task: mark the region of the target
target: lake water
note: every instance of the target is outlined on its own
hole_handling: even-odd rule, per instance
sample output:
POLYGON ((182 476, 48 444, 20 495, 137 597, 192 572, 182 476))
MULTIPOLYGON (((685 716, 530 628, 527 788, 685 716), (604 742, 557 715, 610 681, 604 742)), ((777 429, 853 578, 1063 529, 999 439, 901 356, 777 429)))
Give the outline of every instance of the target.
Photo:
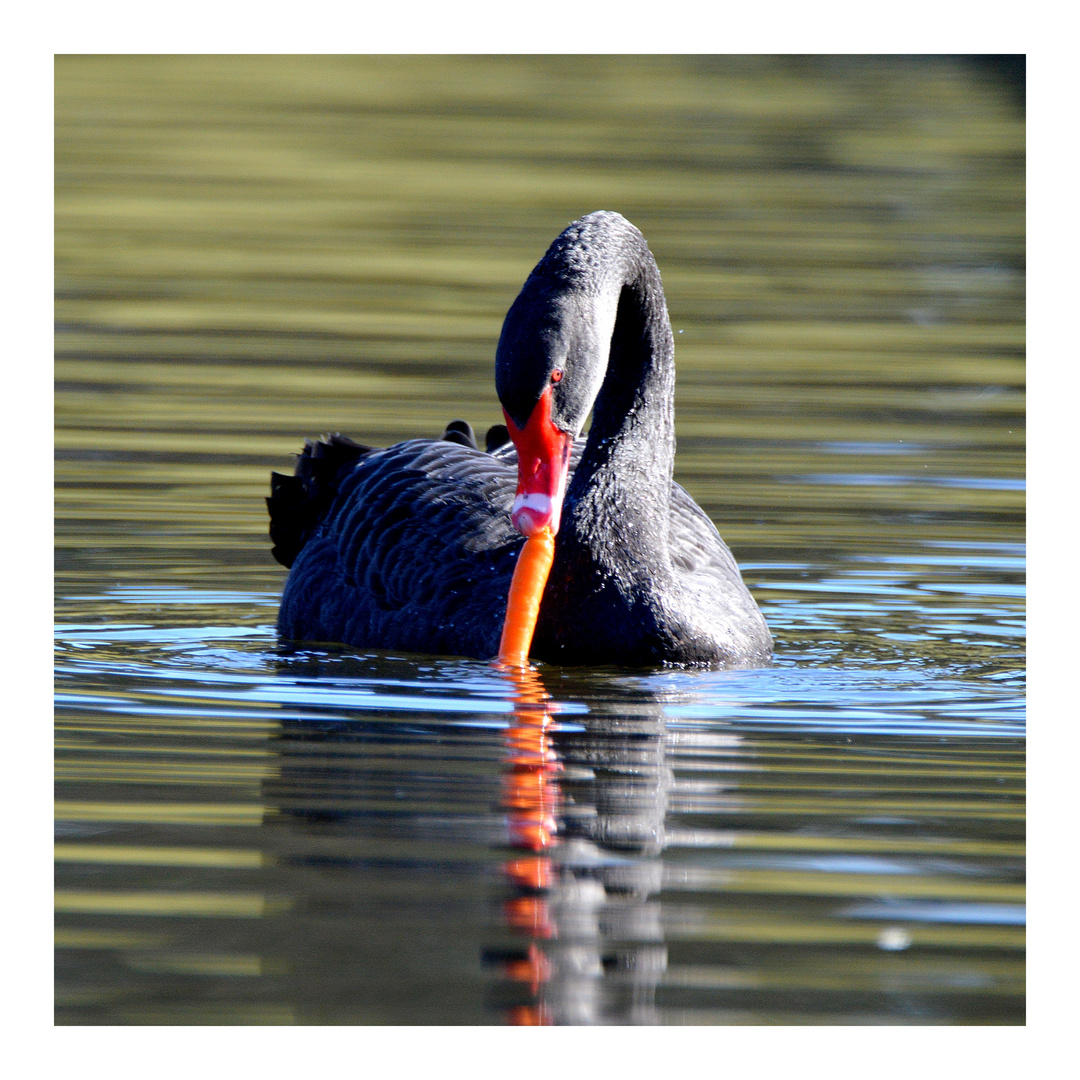
POLYGON ((950 58, 64 56, 57 61, 57 1023, 68 1025, 200 1024, 1015 1024, 1024 1022, 1024 123, 1015 88, 990 67, 950 58), (273 625, 285 571, 271 560, 263 496, 306 437, 337 429, 374 445, 438 433, 456 416, 481 429, 501 419, 493 385, 493 353, 503 315, 534 263, 566 222, 594 209, 619 210, 643 230, 662 270, 676 339, 678 478, 709 513, 734 551, 777 639, 774 664, 761 670, 702 672, 539 668, 528 684, 462 658, 279 648, 273 625))

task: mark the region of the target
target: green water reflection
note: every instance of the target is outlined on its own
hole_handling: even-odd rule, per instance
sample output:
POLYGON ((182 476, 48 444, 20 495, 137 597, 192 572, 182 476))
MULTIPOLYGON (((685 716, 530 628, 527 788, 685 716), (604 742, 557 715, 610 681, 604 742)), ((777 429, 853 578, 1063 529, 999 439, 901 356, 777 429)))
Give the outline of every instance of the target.
POLYGON ((1023 950, 1024 126, 1013 89, 962 58, 850 57, 62 56, 57 59, 56 583, 58 618, 58 1022, 70 1024, 580 1023, 1015 1023, 1023 1021, 1023 950), (619 210, 643 230, 662 270, 676 341, 678 478, 710 514, 738 557, 778 641, 774 668, 729 679, 626 682, 625 673, 544 673, 569 726, 552 738, 564 764, 556 883, 544 894, 514 892, 505 880, 503 692, 480 666, 430 658, 277 657, 271 628, 284 571, 270 559, 263 496, 308 436, 337 429, 374 444, 437 433, 457 415, 481 429, 500 418, 491 371, 501 319, 534 262, 567 221, 599 208, 619 210), (613 857, 615 833, 646 824, 654 839, 613 857))

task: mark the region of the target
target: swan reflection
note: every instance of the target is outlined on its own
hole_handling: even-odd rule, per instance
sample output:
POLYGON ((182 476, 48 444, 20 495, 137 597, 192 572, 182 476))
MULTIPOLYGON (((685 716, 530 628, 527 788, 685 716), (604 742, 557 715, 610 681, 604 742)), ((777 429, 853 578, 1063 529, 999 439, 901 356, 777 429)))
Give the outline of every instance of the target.
POLYGON ((509 930, 529 941, 523 950, 499 959, 506 975, 529 989, 530 1001, 510 1007, 507 1018, 513 1024, 656 1024, 655 990, 668 964, 658 895, 663 881, 660 855, 665 845, 664 821, 672 775, 664 754, 665 726, 660 702, 598 709, 584 718, 583 731, 557 725, 553 703, 535 670, 506 673, 514 683, 516 706, 507 736, 508 765, 503 794, 511 846, 531 852, 508 860, 503 871, 512 891, 503 908, 509 930))

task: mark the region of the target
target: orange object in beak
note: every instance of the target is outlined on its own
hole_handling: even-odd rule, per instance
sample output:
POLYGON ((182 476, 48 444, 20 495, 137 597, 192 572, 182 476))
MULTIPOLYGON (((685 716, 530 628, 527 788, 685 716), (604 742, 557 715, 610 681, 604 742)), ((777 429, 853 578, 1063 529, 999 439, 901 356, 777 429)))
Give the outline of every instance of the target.
POLYGON ((501 663, 517 667, 526 667, 544 588, 554 559, 554 536, 549 527, 528 538, 519 556, 511 582, 498 659, 501 663))
POLYGON ((506 415, 508 430, 518 452, 519 478, 512 516, 513 525, 528 538, 520 554, 512 579, 500 645, 499 662, 515 666, 526 666, 544 589, 554 559, 554 538, 559 526, 566 485, 572 437, 551 422, 551 386, 544 390, 524 428, 518 428, 510 416, 506 415))

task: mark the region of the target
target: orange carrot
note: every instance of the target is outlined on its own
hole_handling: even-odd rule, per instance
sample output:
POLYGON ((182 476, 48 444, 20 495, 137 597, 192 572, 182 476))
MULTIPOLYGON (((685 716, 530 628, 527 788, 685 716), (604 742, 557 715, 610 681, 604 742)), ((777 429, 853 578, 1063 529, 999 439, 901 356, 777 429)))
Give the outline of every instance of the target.
POLYGON ((541 600, 554 557, 554 535, 549 527, 528 538, 519 556, 511 583, 498 660, 503 664, 522 667, 527 665, 529 652, 540 608, 541 600))

